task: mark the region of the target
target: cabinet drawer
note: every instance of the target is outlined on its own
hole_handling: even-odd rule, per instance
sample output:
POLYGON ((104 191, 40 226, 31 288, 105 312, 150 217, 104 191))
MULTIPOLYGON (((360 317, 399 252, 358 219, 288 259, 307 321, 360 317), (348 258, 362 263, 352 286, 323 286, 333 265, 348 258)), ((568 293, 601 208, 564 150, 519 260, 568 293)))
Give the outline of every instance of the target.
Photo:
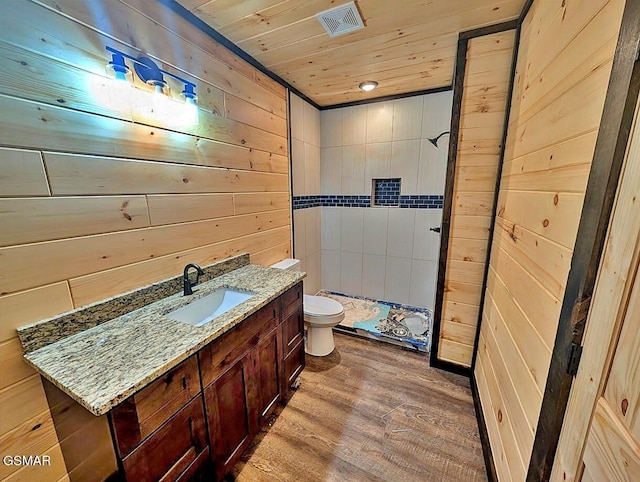
POLYGON ((302 340, 304 333, 304 316, 302 306, 299 306, 297 310, 290 315, 281 325, 283 345, 283 357, 287 357, 298 343, 302 340))
POLYGON ((278 300, 274 300, 227 333, 204 348, 198 354, 203 386, 207 387, 211 383, 239 358, 269 333, 278 325, 280 318, 280 313, 278 300))
POLYGON ((130 453, 139 443, 152 433, 191 399, 200 392, 200 384, 197 361, 197 357, 193 356, 188 359, 116 407, 111 413, 114 434, 119 455, 123 457, 130 453))
POLYGON ((298 307, 302 306, 303 298, 302 282, 299 282, 298 284, 291 288, 281 295, 281 302, 282 318, 286 318, 295 311, 298 307))
POLYGON ((299 375, 305 366, 305 361, 304 340, 300 340, 300 342, 292 349, 290 354, 284 360, 283 392, 284 394, 299 375))
POLYGON ((176 480, 198 460, 203 451, 207 450, 205 423, 202 396, 194 399, 181 410, 171 418, 129 455, 122 462, 125 474, 127 480, 138 482, 164 480, 176 480))

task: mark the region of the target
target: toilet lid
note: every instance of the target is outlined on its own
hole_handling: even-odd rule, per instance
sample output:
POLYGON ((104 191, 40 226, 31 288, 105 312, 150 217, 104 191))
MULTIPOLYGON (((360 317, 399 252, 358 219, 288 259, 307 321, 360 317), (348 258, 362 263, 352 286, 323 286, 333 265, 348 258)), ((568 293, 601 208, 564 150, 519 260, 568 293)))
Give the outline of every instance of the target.
POLYGON ((338 302, 329 298, 321 296, 316 296, 304 295, 303 299, 304 307, 304 312, 310 315, 325 316, 337 315, 343 312, 343 306, 338 302))

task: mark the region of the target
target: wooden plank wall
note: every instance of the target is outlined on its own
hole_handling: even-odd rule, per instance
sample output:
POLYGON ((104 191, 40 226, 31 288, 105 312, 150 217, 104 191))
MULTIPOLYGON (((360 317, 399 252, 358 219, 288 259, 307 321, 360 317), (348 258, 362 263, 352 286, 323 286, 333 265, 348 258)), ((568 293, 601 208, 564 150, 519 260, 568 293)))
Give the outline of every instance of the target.
POLYGON ((475 339, 484 272, 488 247, 488 241, 503 131, 515 36, 515 29, 469 39, 467 49, 459 127, 459 136, 451 217, 451 228, 449 240, 438 357, 443 360, 469 367, 471 363, 475 339))
MULTIPOLYGON (((247 250, 255 263, 268 264, 291 256, 289 172, 285 89, 158 3, 141 0, 79 2, 75 0, 5 0, 0 25, 0 224, 0 443, 2 454, 51 455, 52 467, 0 466, 0 480, 65 480, 73 467, 65 467, 39 376, 24 363, 15 328, 180 273, 187 262, 206 264, 247 250), (135 56, 144 51, 165 69, 196 82, 201 112, 198 125, 180 128, 146 118, 137 109, 105 103, 113 91, 106 90, 105 65, 110 59, 105 44, 135 56)), ((170 84, 176 97, 183 86, 170 84)))
POLYGON ((478 354, 474 371, 499 480, 524 480, 529 463, 561 307, 598 130, 625 0, 597 0, 579 3, 535 0, 522 26, 515 82, 486 293, 478 354))

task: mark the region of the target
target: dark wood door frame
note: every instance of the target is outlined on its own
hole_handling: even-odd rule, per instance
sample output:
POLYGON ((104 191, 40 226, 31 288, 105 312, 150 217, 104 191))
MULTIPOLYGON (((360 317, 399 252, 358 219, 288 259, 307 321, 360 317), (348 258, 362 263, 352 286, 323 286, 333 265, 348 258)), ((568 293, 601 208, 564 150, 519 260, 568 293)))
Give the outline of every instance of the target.
MULTIPOLYGON (((453 91, 453 101, 448 152, 448 157, 442 217, 440 248, 434 312, 430 362, 430 366, 471 377, 472 368, 467 367, 438 358, 438 352, 440 337, 445 288, 445 281, 451 224, 451 216, 454 199, 455 176, 460 126, 460 122, 468 43, 470 39, 510 30, 516 30, 512 68, 509 84, 503 135, 499 159, 498 184, 500 179, 506 134, 506 128, 513 88, 515 66, 520 28, 520 18, 511 21, 460 33, 457 46, 453 91)), ((492 215, 492 219, 488 243, 491 241, 497 201, 497 189, 492 215)), ((482 286, 486 286, 486 272, 482 286)), ((476 333, 476 347, 479 332, 476 333)), ((486 261, 488 265, 489 249, 486 261)), ((474 347, 474 357, 477 350, 474 347)))

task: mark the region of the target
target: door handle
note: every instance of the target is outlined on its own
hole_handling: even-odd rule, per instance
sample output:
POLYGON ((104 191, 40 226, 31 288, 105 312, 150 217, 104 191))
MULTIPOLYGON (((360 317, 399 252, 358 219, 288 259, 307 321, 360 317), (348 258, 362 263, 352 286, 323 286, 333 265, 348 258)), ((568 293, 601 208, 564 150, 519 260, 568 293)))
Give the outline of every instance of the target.
POLYGON ((429 228, 429 230, 434 232, 439 233, 441 232, 441 228, 439 226, 437 227, 433 227, 429 228))

